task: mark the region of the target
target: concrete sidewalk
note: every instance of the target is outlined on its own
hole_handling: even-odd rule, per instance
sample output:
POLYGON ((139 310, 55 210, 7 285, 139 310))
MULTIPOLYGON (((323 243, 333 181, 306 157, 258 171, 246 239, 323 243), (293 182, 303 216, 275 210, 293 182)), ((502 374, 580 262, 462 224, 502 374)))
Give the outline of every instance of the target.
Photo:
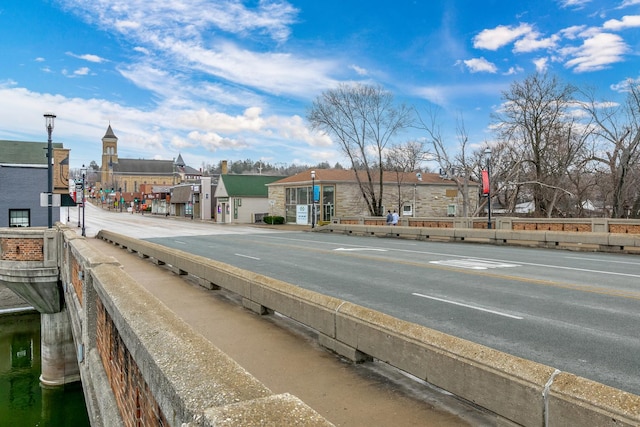
POLYGON ((168 270, 101 240, 88 238, 87 242, 96 250, 117 259, 125 271, 187 323, 242 366, 275 393, 292 393, 337 426, 496 426, 501 424, 495 417, 451 396, 412 379, 380 362, 356 365, 318 346, 312 333, 289 320, 279 316, 259 316, 243 308, 235 296, 223 291, 211 291, 198 286, 196 281, 185 276, 178 276, 168 270))

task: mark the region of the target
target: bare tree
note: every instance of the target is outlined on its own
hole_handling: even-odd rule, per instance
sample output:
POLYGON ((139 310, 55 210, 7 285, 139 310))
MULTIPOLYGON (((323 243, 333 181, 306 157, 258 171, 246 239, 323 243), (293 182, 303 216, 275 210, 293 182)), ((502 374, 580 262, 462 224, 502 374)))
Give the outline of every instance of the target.
POLYGON ((383 154, 386 146, 397 133, 410 125, 412 120, 412 110, 403 105, 395 106, 393 95, 379 86, 372 86, 360 84, 341 84, 336 88, 325 91, 314 101, 307 115, 312 130, 324 132, 338 142, 345 155, 349 158, 361 192, 371 215, 382 216, 383 176, 383 154))
POLYGON ((458 142, 458 152, 452 155, 448 151, 446 141, 441 131, 437 110, 428 110, 426 120, 417 112, 418 121, 417 127, 426 132, 431 145, 433 157, 440 167, 442 174, 455 182, 459 192, 462 196, 463 202, 463 216, 468 218, 470 207, 470 200, 468 192, 468 187, 470 176, 475 168, 468 153, 468 147, 469 143, 464 121, 461 117, 457 119, 456 130, 456 135, 458 142))
POLYGON ((576 89, 571 85, 562 83, 555 77, 551 77, 545 74, 534 74, 523 81, 513 83, 508 91, 503 93, 504 106, 500 112, 494 114, 494 120, 499 138, 511 146, 522 160, 520 164, 526 181, 519 181, 530 189, 533 196, 535 215, 540 216, 551 216, 559 199, 571 193, 561 185, 571 164, 575 161, 584 145, 586 135, 583 126, 578 126, 575 119, 569 112, 576 89))
POLYGON ((593 94, 584 92, 588 100, 582 105, 593 121, 593 132, 596 137, 594 149, 590 159, 605 167, 607 172, 602 174, 608 176, 613 217, 622 217, 628 214, 629 206, 635 203, 638 196, 637 185, 633 185, 638 174, 634 172, 640 160, 640 88, 637 83, 629 82, 626 102, 622 105, 609 102, 597 102, 593 94))
POLYGON ((395 181, 397 188, 398 209, 400 209, 408 199, 401 191, 403 182, 407 172, 418 172, 422 171, 422 163, 428 159, 431 155, 426 148, 424 141, 408 141, 402 144, 393 144, 391 148, 386 152, 385 161, 385 170, 392 171, 395 175, 395 181))

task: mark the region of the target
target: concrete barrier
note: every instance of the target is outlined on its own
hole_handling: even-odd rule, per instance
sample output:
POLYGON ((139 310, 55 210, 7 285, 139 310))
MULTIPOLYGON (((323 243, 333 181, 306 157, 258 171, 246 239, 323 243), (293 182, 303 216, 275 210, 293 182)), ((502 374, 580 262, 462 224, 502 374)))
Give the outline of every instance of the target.
POLYGON ((349 235, 402 238, 406 239, 496 244, 592 251, 631 253, 640 253, 640 235, 615 233, 553 231, 468 228, 439 228, 396 226, 397 227, 332 223, 314 229, 313 232, 341 233, 349 235))
MULTIPOLYGON (((114 259, 95 253, 83 238, 66 240, 65 259, 76 261, 77 271, 69 268, 64 272, 65 296, 74 317, 73 325, 85 394, 93 425, 129 425, 132 419, 124 424, 121 417, 134 417, 135 409, 128 406, 136 404, 128 393, 141 393, 140 401, 154 410, 154 417, 171 426, 272 425, 331 426, 330 423, 296 397, 288 394, 276 395, 225 354, 185 323, 127 274, 114 259), (105 354, 105 343, 112 346, 105 354), (124 386, 119 386, 117 381, 125 381, 124 386), (78 282, 83 288, 78 292, 78 282)), ((193 272, 207 276, 207 272, 222 267, 214 261, 197 258, 183 252, 164 249, 158 245, 121 236, 110 241, 128 250, 170 263, 183 272, 193 272)), ((226 276, 233 277, 237 274, 236 282, 245 282, 242 287, 250 292, 251 276, 240 270, 227 269, 226 276)))
MULTIPOLYGON (((320 344, 355 361, 378 359, 387 363, 491 411, 511 423, 524 426, 561 426, 608 425, 625 426, 640 425, 640 396, 611 388, 598 383, 563 373, 551 367, 526 360, 408 322, 344 301, 299 288, 291 284, 252 273, 176 250, 133 239, 107 231, 101 231, 97 237, 132 248, 140 254, 145 254, 178 263, 174 267, 192 274, 197 270, 214 283, 229 290, 242 292, 245 306, 263 313, 277 311, 317 331, 320 344), (594 424, 585 420, 603 420, 594 424)), ((477 230, 478 234, 464 234, 484 239, 499 235, 490 230, 477 230)), ((350 226, 358 232, 366 232, 366 226, 350 226)), ((332 231, 343 232, 347 229, 333 225, 332 231)), ((216 410, 214 418, 218 419, 220 412, 216 410)))

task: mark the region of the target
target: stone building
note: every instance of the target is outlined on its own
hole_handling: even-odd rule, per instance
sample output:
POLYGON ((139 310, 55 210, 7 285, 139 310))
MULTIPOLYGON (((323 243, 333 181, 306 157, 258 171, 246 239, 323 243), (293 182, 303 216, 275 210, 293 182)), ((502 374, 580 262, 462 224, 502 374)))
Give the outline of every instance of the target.
POLYGON ((94 194, 102 196, 103 202, 112 204, 125 202, 128 206, 135 199, 144 200, 145 196, 144 189, 151 186, 164 187, 169 187, 185 182, 199 181, 202 176, 201 172, 186 165, 180 154, 176 160, 131 159, 118 157, 118 139, 109 125, 102 141, 102 149, 100 177, 94 194))
MULTIPOLYGON (((326 169, 317 169, 312 180, 312 170, 308 170, 267 185, 273 214, 285 217, 286 222, 300 222, 298 214, 301 207, 311 213, 312 196, 313 192, 312 185, 315 185, 316 201, 316 223, 329 222, 335 217, 370 216, 369 209, 360 191, 354 170, 326 169)), ((386 171, 383 176, 383 212, 396 210, 401 217, 434 217, 461 216, 463 212, 463 198, 455 181, 444 178, 434 173, 397 173, 393 171, 386 171)), ((478 203, 478 183, 470 182, 468 186, 469 204, 472 210, 478 203)), ((360 181, 369 181, 361 171, 360 181)), ((377 192, 377 181, 374 177, 375 186, 377 192)), ((311 223, 310 215, 307 223, 311 223)))

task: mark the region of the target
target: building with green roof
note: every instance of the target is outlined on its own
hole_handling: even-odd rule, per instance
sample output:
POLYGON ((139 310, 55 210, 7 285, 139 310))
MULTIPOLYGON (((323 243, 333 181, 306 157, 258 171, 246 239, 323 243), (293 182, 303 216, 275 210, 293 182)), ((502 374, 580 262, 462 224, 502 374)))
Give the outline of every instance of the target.
POLYGON ((281 180, 284 176, 252 175, 233 175, 223 174, 219 176, 217 187, 213 196, 217 204, 216 208, 217 212, 216 219, 218 223, 251 223, 260 222, 264 216, 269 214, 271 206, 268 197, 268 189, 267 185, 276 181, 281 180))

